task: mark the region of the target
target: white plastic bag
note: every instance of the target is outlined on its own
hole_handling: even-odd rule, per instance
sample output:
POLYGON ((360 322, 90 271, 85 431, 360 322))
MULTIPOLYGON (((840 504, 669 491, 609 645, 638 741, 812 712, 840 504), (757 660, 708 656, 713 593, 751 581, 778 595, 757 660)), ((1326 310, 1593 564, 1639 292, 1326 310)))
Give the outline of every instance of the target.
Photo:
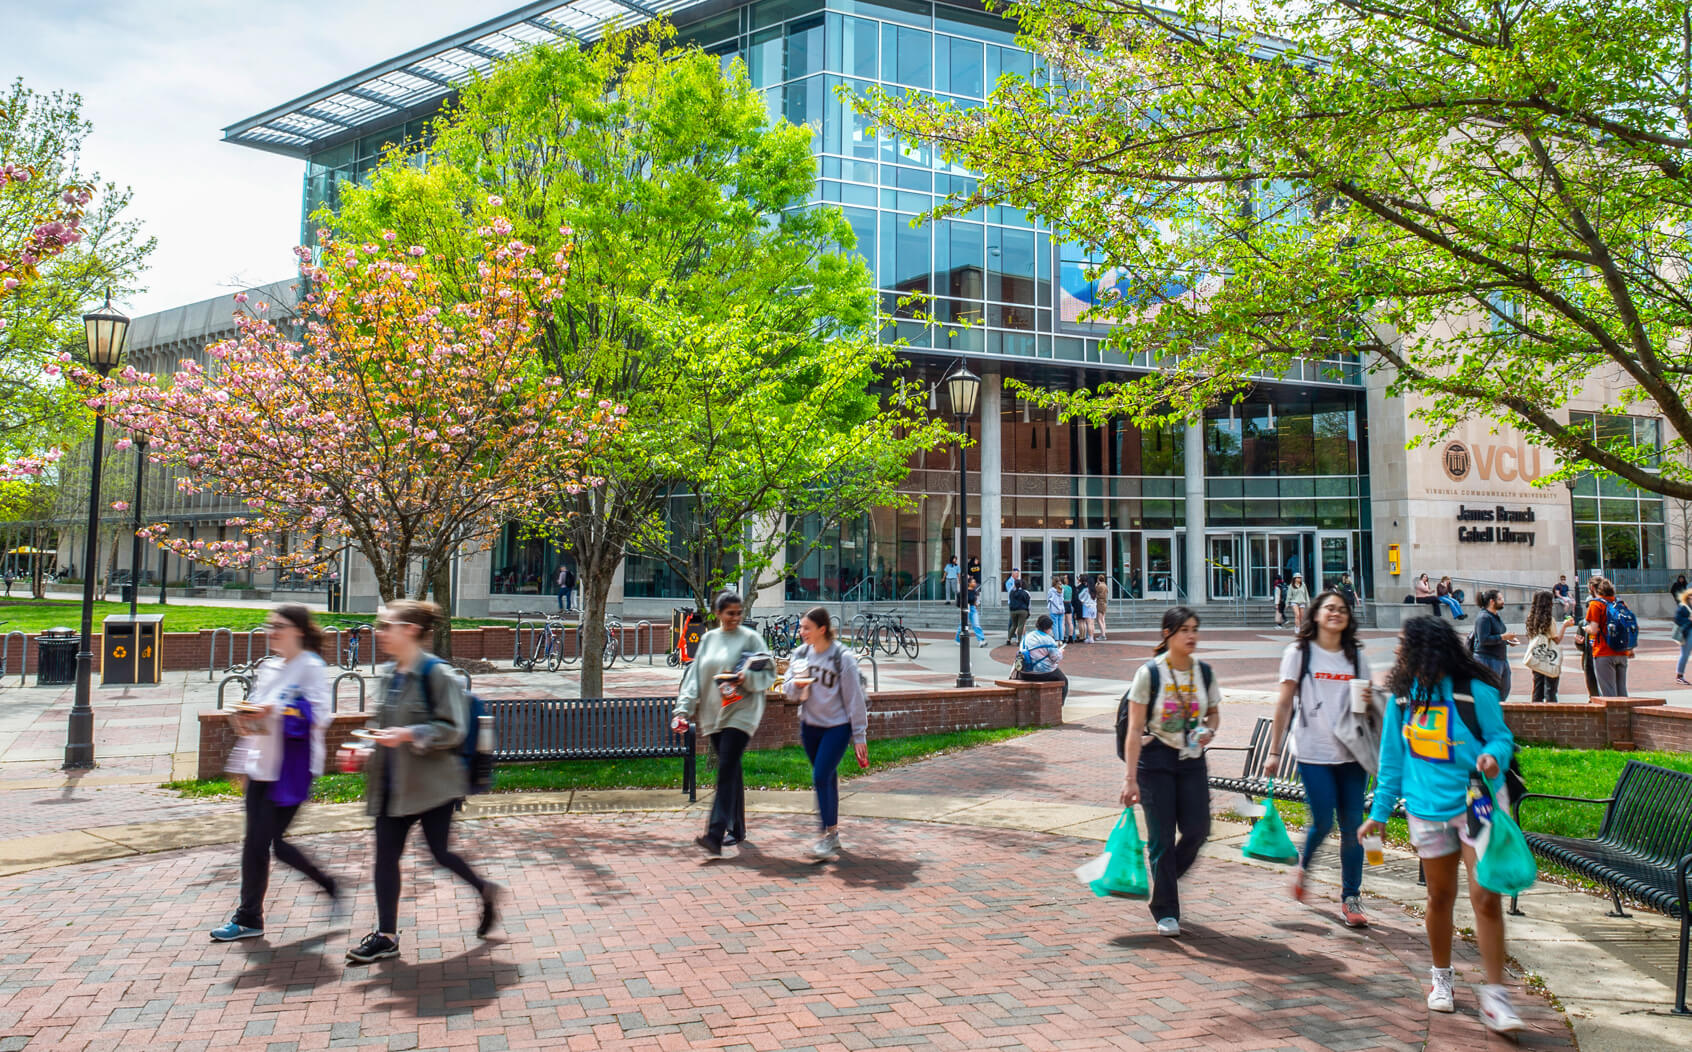
POLYGON ((1109 851, 1105 851, 1099 856, 1075 869, 1074 874, 1077 880, 1084 885, 1090 887, 1093 882, 1102 878, 1106 873, 1111 856, 1109 851))

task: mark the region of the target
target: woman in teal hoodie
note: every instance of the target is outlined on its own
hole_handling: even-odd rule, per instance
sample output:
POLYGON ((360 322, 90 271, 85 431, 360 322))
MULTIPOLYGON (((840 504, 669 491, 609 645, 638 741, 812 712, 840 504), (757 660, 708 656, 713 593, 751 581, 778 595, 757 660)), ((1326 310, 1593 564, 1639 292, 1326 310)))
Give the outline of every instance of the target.
POLYGON ((1503 717, 1498 689, 1490 671, 1476 661, 1449 623, 1437 617, 1421 616, 1408 620, 1403 629, 1396 663, 1386 681, 1392 694, 1384 721, 1376 787, 1370 817, 1358 830, 1358 837, 1378 836, 1400 798, 1405 803, 1411 840, 1421 858, 1427 885, 1425 927, 1433 960, 1428 1009, 1447 1013, 1455 1011, 1451 951, 1460 859, 1468 870, 1469 893, 1486 982, 1477 990, 1481 1020, 1491 1031, 1514 1032, 1524 1028, 1503 984, 1504 922, 1500 896, 1476 883, 1474 869, 1477 859, 1468 822, 1470 774, 1477 769, 1494 785, 1510 763, 1515 743, 1503 717))

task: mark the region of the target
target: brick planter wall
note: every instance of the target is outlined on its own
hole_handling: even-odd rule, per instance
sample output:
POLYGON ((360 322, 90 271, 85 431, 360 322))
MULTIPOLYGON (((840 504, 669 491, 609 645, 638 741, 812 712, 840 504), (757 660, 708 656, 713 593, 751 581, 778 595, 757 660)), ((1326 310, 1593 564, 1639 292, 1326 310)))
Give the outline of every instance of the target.
POLYGON ((1692 752, 1692 710, 1682 709, 1659 708, 1655 709, 1635 709, 1633 716, 1633 739, 1636 746, 1641 750, 1692 752))
MULTIPOLYGON (((878 692, 871 694, 868 733, 870 740, 952 732, 957 730, 1060 725, 1062 721, 1061 684, 1007 681, 965 689, 878 692)), ((773 691, 768 697, 765 714, 749 748, 770 749, 799 744, 799 703, 773 691)), ((700 751, 708 751, 709 743, 701 740, 700 751)))
POLYGON ((1692 743, 1692 711, 1682 716, 1669 716, 1665 730, 1656 730, 1662 715, 1685 710, 1659 710, 1666 702, 1660 698, 1600 698, 1584 703, 1537 704, 1529 702, 1505 702, 1503 706, 1506 722, 1518 740, 1571 748, 1630 750, 1637 748, 1688 748, 1692 743), (1682 733, 1688 744, 1684 746, 1656 746, 1643 744, 1638 740, 1647 721, 1658 736, 1668 740, 1682 733))

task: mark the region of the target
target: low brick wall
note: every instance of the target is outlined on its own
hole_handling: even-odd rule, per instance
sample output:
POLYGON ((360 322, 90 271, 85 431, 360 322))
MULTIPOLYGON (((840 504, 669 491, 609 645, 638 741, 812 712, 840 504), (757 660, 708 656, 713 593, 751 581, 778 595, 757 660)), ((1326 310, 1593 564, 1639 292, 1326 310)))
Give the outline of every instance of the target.
POLYGON ((1637 748, 1644 750, 1661 751, 1692 752, 1692 710, 1672 708, 1636 709, 1633 716, 1633 740, 1637 748))
MULTIPOLYGON (((1000 681, 965 690, 890 691, 871 694, 869 736, 871 740, 964 730, 1061 725, 1062 721, 1061 684, 1000 681)), ((198 778, 220 778, 236 738, 227 711, 199 712, 198 778)), ((799 744, 798 703, 774 692, 768 698, 765 715, 750 746, 755 749, 770 749, 799 744)), ((327 735, 331 765, 335 750, 349 738, 351 731, 366 724, 369 713, 337 713, 327 735)), ((700 752, 708 751, 709 743, 700 739, 700 752)))
POLYGON ((1595 697, 1584 703, 1537 704, 1529 702, 1506 702, 1503 706, 1506 722, 1517 740, 1572 748, 1630 750, 1637 748, 1692 748, 1692 711, 1662 709, 1666 700, 1659 698, 1611 698, 1595 697), (1683 735, 1687 745, 1667 746, 1646 745, 1639 740, 1642 735, 1655 735, 1657 740, 1672 740, 1676 733, 1683 735), (1666 713, 1668 729, 1658 729, 1666 713))
MULTIPOLYGON (((199 712, 199 751, 197 761, 197 778, 208 779, 223 777, 228 756, 237 738, 227 711, 199 712)), ((344 742, 351 740, 351 731, 366 725, 370 718, 371 713, 335 713, 326 735, 327 754, 326 761, 328 769, 333 770, 336 752, 344 742)))

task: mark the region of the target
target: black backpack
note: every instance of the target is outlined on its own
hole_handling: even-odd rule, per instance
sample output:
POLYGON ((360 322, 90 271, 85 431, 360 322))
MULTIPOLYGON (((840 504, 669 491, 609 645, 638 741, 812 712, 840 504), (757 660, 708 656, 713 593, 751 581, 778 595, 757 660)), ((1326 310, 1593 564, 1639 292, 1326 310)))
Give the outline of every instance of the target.
MULTIPOLYGON (((1460 681, 1453 679, 1453 706, 1464 724, 1475 739, 1484 743, 1485 739, 1481 728, 1472 693, 1472 682, 1468 680, 1460 681), (1459 690, 1460 686, 1468 689, 1459 690)), ((1519 750, 1513 750, 1509 767, 1504 773, 1504 785, 1512 804, 1518 802, 1527 791, 1519 762, 1519 750)))
MULTIPOLYGON (((1115 727, 1116 753, 1119 759, 1125 760, 1125 744, 1130 723, 1132 683, 1119 702, 1115 727)), ((1149 689, 1146 707, 1148 722, 1159 697, 1162 679, 1155 659, 1146 663, 1149 676, 1149 689)), ((1211 693, 1214 683, 1213 673, 1207 662, 1197 661, 1206 696, 1211 693)))

